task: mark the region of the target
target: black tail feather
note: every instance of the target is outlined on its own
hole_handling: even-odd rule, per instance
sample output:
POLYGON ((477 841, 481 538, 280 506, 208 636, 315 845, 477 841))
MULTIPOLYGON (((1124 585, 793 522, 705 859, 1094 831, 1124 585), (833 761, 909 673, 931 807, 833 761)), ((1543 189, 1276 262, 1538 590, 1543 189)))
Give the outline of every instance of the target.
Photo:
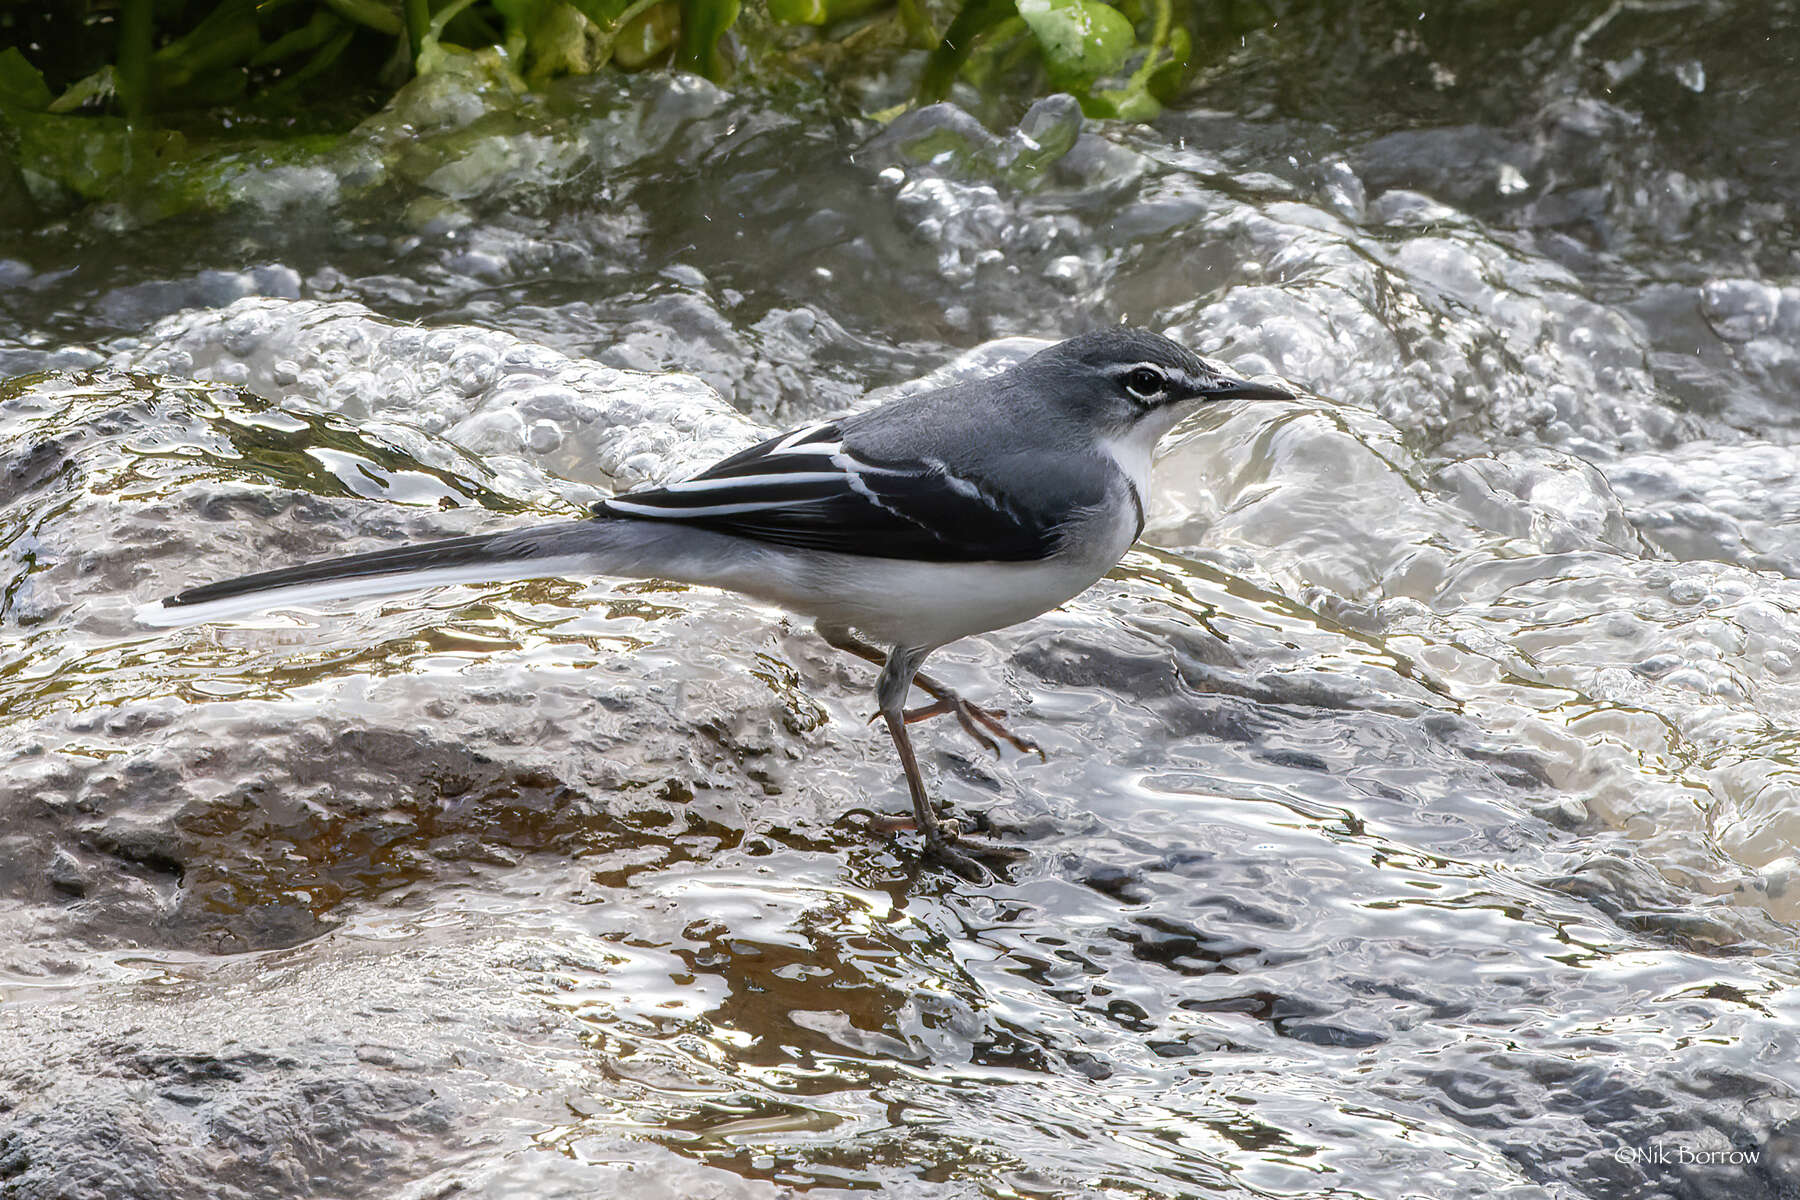
POLYGON ((455 538, 282 568, 187 589, 163 601, 165 608, 204 603, 277 588, 323 581, 401 573, 419 569, 463 566, 497 561, 508 556, 495 553, 495 542, 513 538, 509 532, 455 538))

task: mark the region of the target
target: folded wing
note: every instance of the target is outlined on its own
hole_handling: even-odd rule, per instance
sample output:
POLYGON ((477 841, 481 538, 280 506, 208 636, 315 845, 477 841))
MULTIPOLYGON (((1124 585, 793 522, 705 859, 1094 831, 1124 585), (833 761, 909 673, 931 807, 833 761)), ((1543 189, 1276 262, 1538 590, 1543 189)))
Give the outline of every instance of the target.
POLYGON ((1061 528, 1050 519, 933 459, 878 460, 846 446, 841 425, 831 422, 801 428, 732 456, 691 479, 668 486, 628 493, 595 504, 595 515, 673 521, 778 544, 848 554, 942 562, 1031 561, 1051 556, 1061 544, 1061 528))

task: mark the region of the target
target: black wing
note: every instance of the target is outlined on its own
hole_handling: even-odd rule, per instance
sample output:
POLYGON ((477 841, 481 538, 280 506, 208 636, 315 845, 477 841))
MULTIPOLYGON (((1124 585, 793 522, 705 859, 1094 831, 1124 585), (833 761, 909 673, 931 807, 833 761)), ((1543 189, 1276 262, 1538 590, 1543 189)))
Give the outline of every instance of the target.
POLYGON ((667 520, 783 545, 866 556, 948 562, 1040 560, 1054 553, 1061 543, 1059 523, 1012 502, 980 482, 954 475, 942 462, 930 459, 878 460, 845 447, 841 425, 830 422, 798 429, 729 457, 694 478, 664 487, 636 491, 594 504, 595 515, 667 520))

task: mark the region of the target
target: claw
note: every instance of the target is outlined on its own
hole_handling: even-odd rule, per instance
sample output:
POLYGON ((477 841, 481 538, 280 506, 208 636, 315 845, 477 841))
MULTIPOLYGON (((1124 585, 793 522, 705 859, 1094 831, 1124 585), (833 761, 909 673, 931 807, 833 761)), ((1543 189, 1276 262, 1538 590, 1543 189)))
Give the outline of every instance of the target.
POLYGON ((941 822, 934 816, 907 729, 909 724, 949 712, 956 716, 961 727, 976 741, 999 756, 999 748, 988 732, 1000 737, 1020 751, 1044 754, 1036 743, 1011 733, 1001 722, 1006 712, 971 706, 946 687, 917 670, 931 647, 896 646, 885 655, 846 628, 821 622, 817 629, 829 644, 884 666, 876 694, 882 709, 870 720, 885 719, 904 773, 913 807, 912 821, 878 819, 877 826, 893 830, 911 827, 923 836, 926 859, 936 860, 977 884, 991 883, 994 877, 976 858, 1013 859, 1024 857, 1024 851, 962 836, 959 824, 953 821, 941 822), (938 701, 934 705, 914 710, 902 709, 907 692, 915 683, 938 701))
POLYGON ((1006 715, 1004 710, 983 708, 963 700, 952 692, 942 696, 932 705, 905 711, 904 717, 908 725, 947 713, 955 715, 964 731, 975 741, 999 757, 999 748, 988 732, 1004 740, 1021 753, 1036 753, 1044 762, 1048 759, 1041 747, 1031 739, 1013 733, 1001 721, 1006 715))
POLYGON ((1027 853, 1022 849, 964 835, 957 820, 944 820, 939 823, 942 834, 940 841, 927 838, 926 851, 929 856, 944 863, 972 882, 981 883, 991 882, 995 876, 982 860, 1009 863, 1025 858, 1027 853))
POLYGON ((953 713, 963 729, 972 739, 999 758, 1000 754, 998 745, 977 726, 973 718, 973 707, 958 699, 941 699, 931 705, 908 710, 902 714, 906 723, 912 724, 947 713, 953 713))
POLYGON ((945 817, 936 821, 934 831, 924 830, 915 819, 889 816, 873 816, 870 820, 871 827, 885 834, 916 832, 924 834, 926 857, 948 866, 964 877, 979 884, 991 882, 994 875, 981 860, 1012 862, 1027 857, 1024 850, 966 836, 959 820, 945 817))
POLYGON ((957 849, 947 840, 929 841, 925 844, 927 857, 943 863, 971 882, 981 886, 994 881, 994 875, 974 858, 957 849))

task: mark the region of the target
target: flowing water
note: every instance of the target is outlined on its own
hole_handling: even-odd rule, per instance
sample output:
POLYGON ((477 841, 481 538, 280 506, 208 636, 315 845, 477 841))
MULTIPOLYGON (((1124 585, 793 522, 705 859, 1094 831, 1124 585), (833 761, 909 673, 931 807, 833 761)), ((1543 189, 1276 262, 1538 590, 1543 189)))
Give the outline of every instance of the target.
POLYGON ((1085 123, 1066 97, 1000 118, 944 105, 880 126, 820 100, 647 76, 516 96, 440 76, 313 163, 243 160, 218 211, 148 226, 126 205, 88 212, 0 251, 0 851, 0 1196, 1144 1196, 1794 1197, 1800 1184, 1800 245, 1794 6, 1621 3, 1517 8, 1437 41, 1393 15, 1320 17, 1315 41, 1262 40, 1148 128, 1085 123), (917 735, 936 797, 1027 855, 985 886, 927 869, 877 827, 906 804, 890 745, 867 721, 874 670, 826 648, 797 620, 701 588, 578 578, 476 586, 170 628, 144 624, 141 606, 186 584, 336 553, 562 517, 596 494, 684 473, 779 426, 1011 362, 1049 340, 1119 320, 1157 327, 1245 372, 1288 380, 1296 400, 1207 409, 1164 443, 1145 540, 1099 587, 1038 621, 949 647, 933 664, 954 687, 1005 707, 1048 757, 995 760, 936 724, 917 735))

